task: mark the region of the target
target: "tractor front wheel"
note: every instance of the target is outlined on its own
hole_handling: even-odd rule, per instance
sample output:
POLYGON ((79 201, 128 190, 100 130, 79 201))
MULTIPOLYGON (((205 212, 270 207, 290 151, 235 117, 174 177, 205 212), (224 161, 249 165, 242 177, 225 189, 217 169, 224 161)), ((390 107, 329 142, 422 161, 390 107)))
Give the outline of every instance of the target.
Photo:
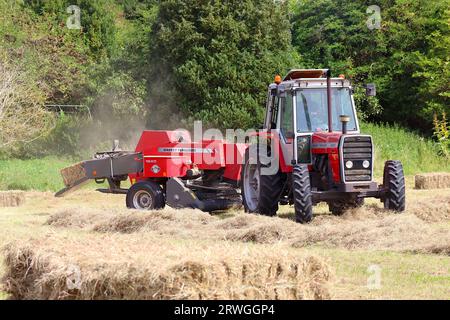
POLYGON ((299 223, 307 223, 311 221, 313 217, 313 213, 312 209, 313 205, 312 200, 312 196, 308 166, 306 165, 295 165, 293 169, 292 178, 294 203, 296 220, 299 223))
POLYGON ((143 181, 135 184, 128 190, 126 198, 126 204, 129 209, 146 210, 159 210, 165 208, 165 201, 163 191, 161 187, 157 184, 153 182, 149 181, 143 181))
POLYGON ((383 200, 385 209, 401 212, 405 211, 405 181, 403 169, 402 165, 400 161, 387 161, 384 168, 383 185, 385 192, 383 200))

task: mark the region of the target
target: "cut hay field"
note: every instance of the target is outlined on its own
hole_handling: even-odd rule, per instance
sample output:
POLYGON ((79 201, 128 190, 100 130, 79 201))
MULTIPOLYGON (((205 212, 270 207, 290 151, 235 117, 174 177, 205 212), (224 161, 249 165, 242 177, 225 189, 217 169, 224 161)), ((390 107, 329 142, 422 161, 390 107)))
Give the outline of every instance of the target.
POLYGON ((124 210, 124 196, 100 194, 89 190, 80 190, 63 199, 54 198, 51 193, 23 192, 25 201, 20 207, 0 208, 0 244, 3 248, 0 275, 2 279, 0 298, 63 299, 221 299, 450 299, 450 189, 432 190, 412 190, 412 180, 408 178, 407 213, 400 215, 385 211, 377 201, 367 201, 365 207, 347 212, 343 217, 335 217, 328 214, 325 206, 316 207, 316 219, 309 225, 299 225, 293 222, 293 208, 284 207, 277 219, 245 214, 239 210, 212 216, 193 210, 176 211, 169 208, 158 212, 139 212, 124 210))

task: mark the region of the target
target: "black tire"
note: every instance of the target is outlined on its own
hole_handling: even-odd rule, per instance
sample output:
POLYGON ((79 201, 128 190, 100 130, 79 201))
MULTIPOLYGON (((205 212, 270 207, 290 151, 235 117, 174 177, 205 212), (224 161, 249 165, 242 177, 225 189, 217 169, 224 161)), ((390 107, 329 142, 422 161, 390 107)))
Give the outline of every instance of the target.
POLYGON ((306 165, 295 165, 293 169, 292 177, 294 205, 295 211, 296 221, 303 224, 311 221, 313 217, 312 205, 312 196, 308 166, 306 165))
POLYGON ((135 184, 128 190, 126 197, 126 202, 127 208, 131 209, 144 210, 159 210, 165 208, 165 200, 163 191, 160 185, 150 181, 143 181, 135 184))
POLYGON ((330 203, 329 206, 329 210, 332 214, 336 216, 340 216, 344 214, 346 210, 350 210, 349 209, 362 207, 364 204, 364 198, 357 198, 357 199, 345 202, 339 201, 330 203))
POLYGON ((400 161, 387 161, 384 168, 383 187, 386 193, 383 199, 385 209, 394 210, 392 211, 401 212, 405 211, 405 202, 406 198, 405 193, 405 181, 403 169, 402 165, 400 161))
POLYGON ((271 175, 263 175, 259 174, 260 188, 258 198, 258 204, 256 208, 252 208, 248 205, 247 201, 247 197, 244 186, 243 187, 245 176, 245 171, 248 167, 249 157, 248 152, 246 152, 245 161, 241 171, 241 188, 242 200, 245 212, 251 213, 255 213, 268 216, 275 216, 278 210, 279 198, 282 190, 283 184, 284 179, 282 173, 278 171, 277 174, 271 175))

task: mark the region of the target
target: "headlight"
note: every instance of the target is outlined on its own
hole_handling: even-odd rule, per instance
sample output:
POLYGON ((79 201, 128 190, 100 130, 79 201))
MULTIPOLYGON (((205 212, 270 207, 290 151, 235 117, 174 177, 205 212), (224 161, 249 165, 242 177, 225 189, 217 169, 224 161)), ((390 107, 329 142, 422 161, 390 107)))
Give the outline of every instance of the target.
POLYGON ((352 161, 347 161, 345 165, 347 169, 352 169, 354 164, 353 163, 352 161))
POLYGON ((366 159, 363 163, 363 167, 366 169, 370 167, 370 162, 367 160, 366 159))

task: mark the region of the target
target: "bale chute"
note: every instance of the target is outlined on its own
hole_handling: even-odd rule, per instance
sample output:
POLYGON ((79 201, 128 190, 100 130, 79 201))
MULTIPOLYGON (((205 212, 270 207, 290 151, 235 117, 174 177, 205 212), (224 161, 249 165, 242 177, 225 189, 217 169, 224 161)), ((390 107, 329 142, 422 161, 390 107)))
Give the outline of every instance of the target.
POLYGON ((66 187, 55 194, 56 197, 61 197, 65 195, 71 191, 74 191, 82 186, 87 183, 89 179, 86 174, 84 167, 84 162, 80 162, 65 168, 60 171, 65 186, 66 187))
POLYGON ((55 194, 56 197, 61 197, 72 191, 76 190, 91 180, 102 183, 106 180, 109 182, 109 192, 114 193, 120 190, 120 181, 123 181, 127 179, 129 174, 137 173, 141 172, 143 168, 142 161, 142 156, 140 153, 128 152, 108 152, 96 154, 94 159, 80 162, 61 170, 61 174, 65 186, 66 187, 55 194))

